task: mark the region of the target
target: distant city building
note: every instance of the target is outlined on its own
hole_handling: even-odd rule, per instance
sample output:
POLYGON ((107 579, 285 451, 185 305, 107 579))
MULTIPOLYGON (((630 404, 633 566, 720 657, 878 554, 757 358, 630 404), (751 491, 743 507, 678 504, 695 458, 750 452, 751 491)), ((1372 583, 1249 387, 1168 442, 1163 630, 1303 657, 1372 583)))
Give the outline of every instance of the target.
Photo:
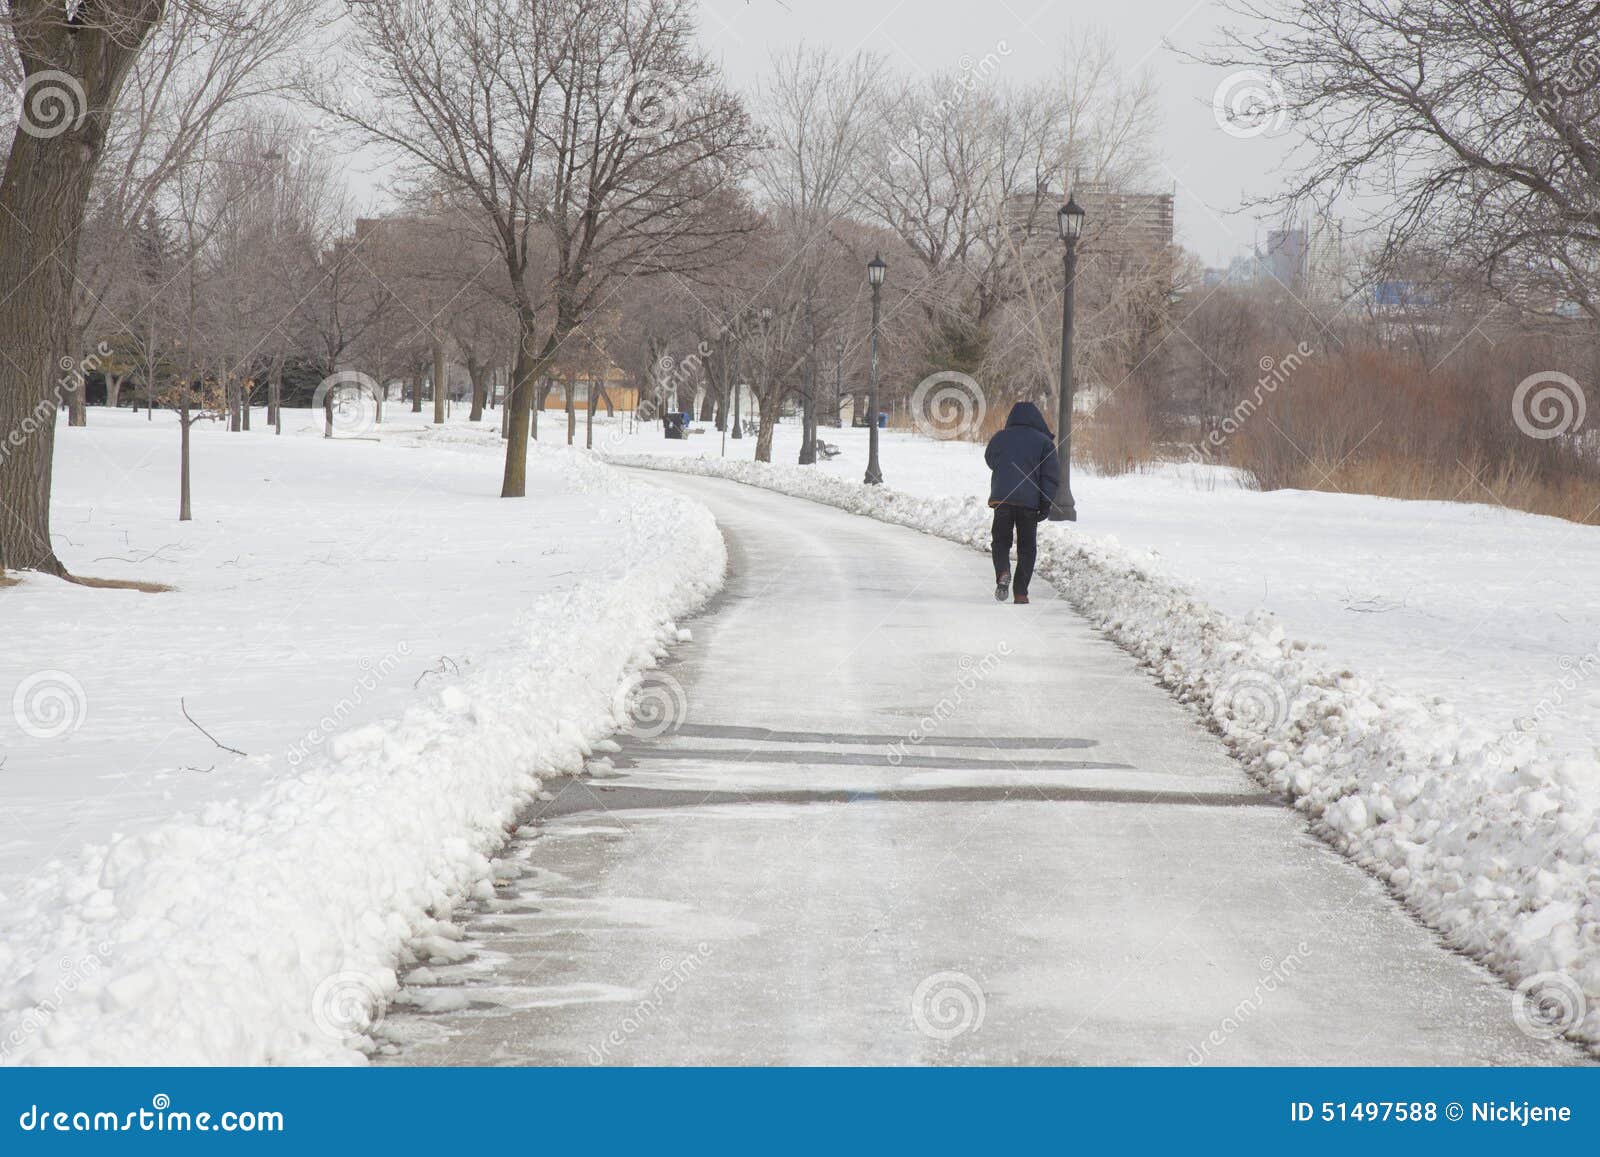
POLYGON ((1309 304, 1329 305, 1343 302, 1351 293, 1342 221, 1319 219, 1313 222, 1269 231, 1264 245, 1234 259, 1225 270, 1211 269, 1206 272, 1206 285, 1224 283, 1239 286, 1257 286, 1285 290, 1309 304))

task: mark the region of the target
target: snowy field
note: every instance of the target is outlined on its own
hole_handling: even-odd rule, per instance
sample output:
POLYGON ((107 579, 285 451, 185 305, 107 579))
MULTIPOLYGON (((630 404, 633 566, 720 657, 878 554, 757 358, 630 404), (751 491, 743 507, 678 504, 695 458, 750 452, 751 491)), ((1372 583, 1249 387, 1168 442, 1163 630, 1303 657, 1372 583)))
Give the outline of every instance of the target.
POLYGON ((511 819, 537 788, 536 772, 579 768, 590 743, 625 719, 625 689, 719 582, 725 559, 714 523, 698 505, 626 479, 588 457, 542 446, 531 455, 528 500, 499 500, 502 447, 493 430, 433 429, 398 411, 377 440, 324 440, 303 411, 275 438, 259 412, 248 435, 202 423, 194 432, 194 521, 177 522, 178 436, 174 419, 91 410, 89 427, 58 431, 54 520, 58 553, 75 574, 166 583, 168 594, 90 589, 31 574, 0 593, 4 627, 4 811, 0 823, 0 1060, 250 1062, 359 1059, 315 1022, 318 1010, 382 998, 401 943, 430 928, 427 916, 480 883, 511 819))

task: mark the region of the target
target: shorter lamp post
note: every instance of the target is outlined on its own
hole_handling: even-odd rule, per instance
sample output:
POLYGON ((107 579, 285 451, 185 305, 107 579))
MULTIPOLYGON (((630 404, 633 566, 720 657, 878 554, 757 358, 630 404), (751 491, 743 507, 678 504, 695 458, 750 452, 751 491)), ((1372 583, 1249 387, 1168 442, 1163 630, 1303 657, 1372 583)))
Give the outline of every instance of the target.
POLYGON ((868 408, 869 440, 869 458, 864 479, 865 484, 881 484, 883 480, 879 459, 878 398, 878 365, 880 306, 881 289, 886 275, 887 266, 879 254, 867 265, 868 277, 872 292, 872 316, 868 408))
POLYGON ((842 424, 842 361, 845 348, 845 340, 841 337, 836 339, 835 347, 836 357, 836 366, 835 401, 832 418, 830 425, 837 427, 842 424))
POLYGON ((1060 471, 1060 485, 1049 515, 1050 521, 1076 521, 1077 515, 1071 488, 1071 431, 1073 405, 1072 353, 1077 255, 1077 244, 1083 228, 1085 211, 1069 196, 1068 202, 1058 210, 1058 229, 1064 245, 1064 285, 1057 423, 1057 447, 1060 471))

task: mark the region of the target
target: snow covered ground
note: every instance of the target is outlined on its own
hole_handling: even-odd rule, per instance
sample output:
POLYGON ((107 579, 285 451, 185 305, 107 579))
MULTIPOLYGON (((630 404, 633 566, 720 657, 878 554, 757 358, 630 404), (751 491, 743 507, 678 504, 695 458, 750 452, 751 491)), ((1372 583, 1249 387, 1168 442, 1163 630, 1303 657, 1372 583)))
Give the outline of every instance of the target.
POLYGON ((60 556, 76 574, 164 582, 171 593, 96 590, 30 575, 0 593, 5 643, 0 688, 10 705, 0 736, 0 1061, 241 1063, 351 1060, 363 1009, 391 989, 399 947, 490 874, 487 859, 544 771, 574 771, 593 742, 626 718, 626 689, 677 633, 672 620, 696 607, 719 584, 726 557, 713 520, 697 504, 624 478, 588 457, 542 446, 532 455, 528 500, 499 500, 501 446, 492 427, 431 429, 396 406, 379 439, 325 441, 304 411, 288 420, 285 435, 228 433, 204 423, 194 431, 194 522, 178 523, 175 420, 91 410, 89 428, 58 431, 54 524, 60 556))
MULTIPOLYGON (((1315 494, 1258 495, 1229 486, 1216 472, 1169 471, 1153 478, 1081 479, 1075 489, 1085 521, 1041 531, 1041 570, 1101 628, 1149 664, 1166 684, 1209 716, 1259 778, 1294 798, 1329 840, 1386 880, 1427 922, 1519 984, 1520 1003, 1535 1028, 1558 1027, 1594 1044, 1600 1038, 1600 768, 1582 738, 1593 715, 1592 687, 1595 602, 1577 583, 1583 554, 1600 546, 1600 531, 1489 509, 1315 494), (1450 701, 1521 704, 1479 718, 1450 701), (1094 533, 1121 518, 1138 550, 1094 533), (1538 655, 1550 666, 1549 685, 1522 686, 1538 655)), ((989 519, 977 449, 890 436, 882 454, 888 489, 862 488, 860 434, 832 431, 847 451, 823 470, 721 459, 709 434, 678 443, 618 435, 609 441, 619 462, 641 449, 659 466, 734 478, 984 547, 989 519)))
MULTIPOLYGON (((526 503, 501 502, 495 421, 435 429, 398 406, 375 440, 322 440, 309 414, 295 414, 284 437, 196 429, 194 523, 177 523, 176 432, 170 419, 91 411, 89 428, 59 432, 55 527, 60 555, 77 573, 169 583, 170 594, 92 590, 30 575, 0 593, 0 691, 13 707, 0 736, 0 1061, 356 1061, 364 1010, 391 990, 404 943, 432 936, 429 956, 448 956, 453 929, 430 919, 493 874, 488 859, 543 770, 571 770, 625 712, 625 691, 721 578, 723 545, 704 510, 565 450, 562 416, 545 414, 526 503)), ((1600 707, 1600 597, 1583 580, 1600 564, 1600 530, 1479 506, 1241 490, 1224 471, 1182 467, 1142 476, 1075 479, 1082 522, 1044 535, 1047 570, 1091 618, 1211 717, 1259 777, 1294 795, 1330 839, 1379 874, 1452 941, 1528 985, 1533 1003, 1591 1042, 1600 1040, 1600 777, 1592 740, 1600 707)), ((865 431, 823 431, 844 455, 811 471, 689 461, 725 452, 714 430, 678 443, 601 418, 596 449, 671 455, 684 470, 724 473, 977 545, 985 538, 985 475, 978 447, 888 432, 881 457, 891 492, 864 493, 865 431)), ((775 457, 792 463, 799 432, 783 426, 775 457)), ((726 442, 729 459, 750 458, 754 439, 726 442)))

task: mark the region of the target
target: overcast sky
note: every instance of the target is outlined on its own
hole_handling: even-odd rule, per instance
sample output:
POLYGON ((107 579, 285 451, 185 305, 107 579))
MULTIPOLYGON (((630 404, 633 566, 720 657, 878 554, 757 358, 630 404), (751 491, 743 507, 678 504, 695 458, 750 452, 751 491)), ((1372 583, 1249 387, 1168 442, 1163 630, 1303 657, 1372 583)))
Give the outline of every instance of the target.
MULTIPOLYGON (((1159 186, 1174 193, 1177 240, 1212 265, 1223 265, 1255 244, 1271 224, 1239 209, 1243 194, 1271 192, 1293 137, 1276 126, 1259 135, 1224 132, 1219 126, 1213 104, 1219 86, 1232 77, 1231 92, 1266 79, 1209 67, 1186 59, 1179 50, 1198 51, 1214 42, 1221 22, 1230 17, 1215 0, 950 0, 701 0, 702 37, 737 89, 748 91, 767 69, 772 54, 802 42, 825 45, 846 56, 861 48, 883 55, 906 72, 952 69, 993 55, 998 63, 993 77, 1027 82, 1054 72, 1073 27, 1106 33, 1117 48, 1120 66, 1132 74, 1147 66, 1154 73, 1160 92, 1159 186)), ((371 212, 380 208, 384 170, 366 149, 350 157, 352 186, 371 212)))
POLYGON ((908 71, 959 67, 963 57, 977 61, 1006 43, 998 75, 1027 80, 1045 76, 1060 59, 1063 44, 1074 25, 1103 29, 1118 47, 1121 66, 1132 72, 1149 65, 1161 88, 1163 181, 1175 193, 1178 240, 1211 264, 1221 264, 1251 246, 1263 225, 1237 211, 1243 192, 1269 191, 1290 139, 1276 132, 1242 138, 1220 130, 1212 108, 1213 95, 1230 74, 1185 60, 1173 47, 1198 51, 1214 40, 1219 23, 1228 17, 1215 0, 939 0, 702 0, 703 37, 738 88, 757 80, 772 52, 805 40, 849 53, 862 48, 884 54, 908 71))

